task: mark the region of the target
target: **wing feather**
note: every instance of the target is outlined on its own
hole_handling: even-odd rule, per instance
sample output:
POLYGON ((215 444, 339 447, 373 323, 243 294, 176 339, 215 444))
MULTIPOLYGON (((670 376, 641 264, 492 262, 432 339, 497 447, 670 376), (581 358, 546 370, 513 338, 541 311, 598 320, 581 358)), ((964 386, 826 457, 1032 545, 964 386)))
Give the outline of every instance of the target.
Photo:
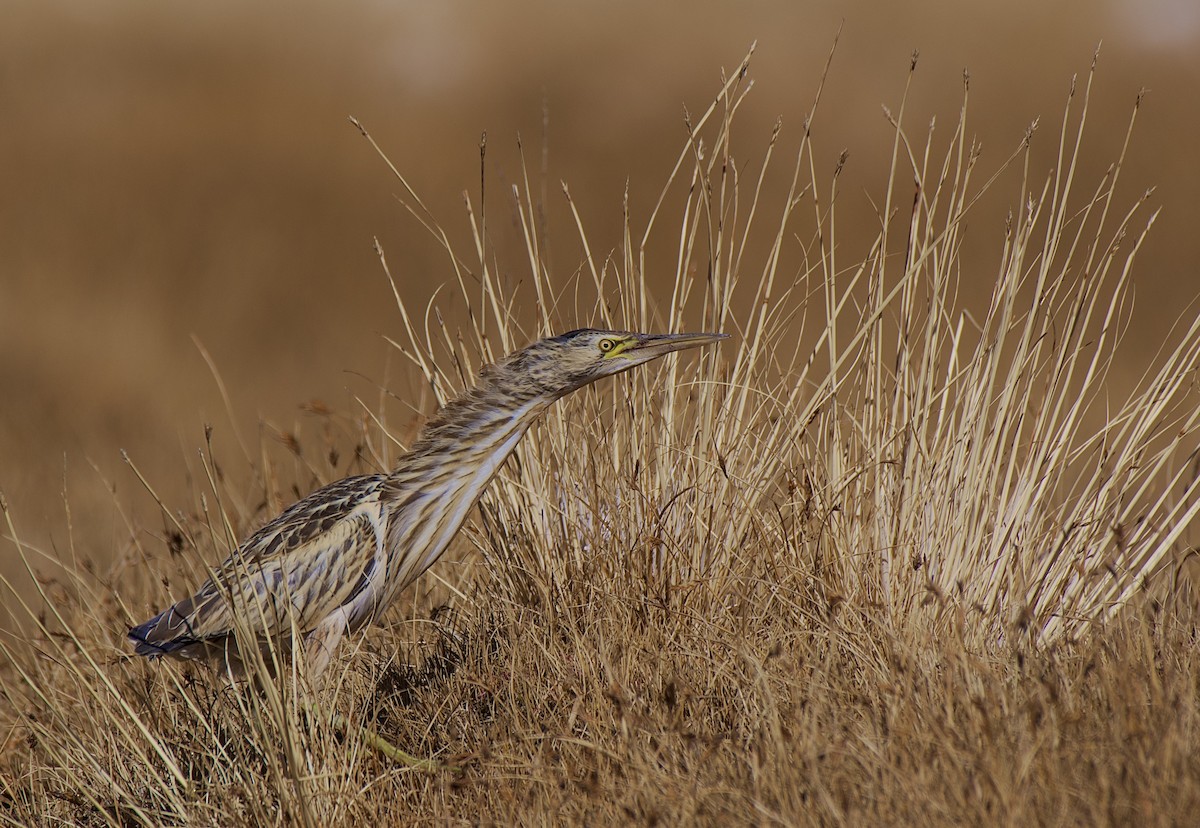
POLYGON ((197 592, 129 631, 140 655, 157 655, 179 652, 228 638, 235 630, 235 613, 240 615, 249 630, 262 636, 295 630, 305 634, 338 608, 350 604, 360 608, 370 603, 377 576, 386 571, 382 507, 377 493, 385 477, 373 475, 348 478, 317 490, 262 527, 215 570, 213 575, 197 592))

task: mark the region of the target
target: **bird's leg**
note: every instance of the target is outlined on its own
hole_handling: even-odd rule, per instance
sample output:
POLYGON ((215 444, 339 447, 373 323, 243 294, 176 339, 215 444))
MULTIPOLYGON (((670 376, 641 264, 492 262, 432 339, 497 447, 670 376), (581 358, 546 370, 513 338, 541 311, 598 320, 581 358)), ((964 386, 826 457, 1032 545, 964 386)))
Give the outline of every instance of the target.
MULTIPOLYGON (((319 692, 322 683, 321 675, 329 663, 336 648, 348 629, 348 617, 344 608, 340 608, 324 619, 310 632, 305 636, 305 655, 308 667, 309 680, 314 693, 319 692)), ((344 716, 331 711, 331 721, 337 727, 347 733, 354 729, 358 730, 364 743, 373 750, 390 759, 423 771, 452 770, 457 768, 429 759, 421 759, 404 751, 365 726, 351 724, 344 716)))
POLYGON ((305 637, 305 654, 308 670, 308 678, 314 692, 319 691, 322 684, 321 676, 328 665, 338 645, 348 629, 348 617, 345 608, 339 608, 325 618, 311 631, 305 637))
MULTIPOLYGON (((369 728, 361 725, 357 727, 364 743, 373 750, 391 760, 403 763, 414 769, 429 772, 444 770, 457 771, 458 767, 442 763, 432 759, 424 759, 414 756, 399 748, 369 728)), ((350 724, 346 719, 338 714, 333 714, 333 723, 344 730, 348 731, 355 726, 350 724)))

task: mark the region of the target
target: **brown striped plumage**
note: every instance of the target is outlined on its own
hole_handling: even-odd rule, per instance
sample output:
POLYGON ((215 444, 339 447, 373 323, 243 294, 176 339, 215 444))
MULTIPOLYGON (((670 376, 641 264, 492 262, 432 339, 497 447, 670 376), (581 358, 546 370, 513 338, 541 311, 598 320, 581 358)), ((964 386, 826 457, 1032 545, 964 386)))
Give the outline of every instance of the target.
POLYGON ((536 342, 483 370, 478 384, 444 406, 391 473, 350 477, 328 485, 303 498, 252 535, 192 597, 184 599, 128 632, 138 655, 216 656, 235 674, 241 671, 234 634, 237 628, 265 640, 303 636, 311 675, 319 675, 343 635, 373 620, 442 554, 491 479, 541 412, 555 400, 602 377, 613 375, 671 352, 718 341, 720 334, 650 335, 585 329, 536 342))

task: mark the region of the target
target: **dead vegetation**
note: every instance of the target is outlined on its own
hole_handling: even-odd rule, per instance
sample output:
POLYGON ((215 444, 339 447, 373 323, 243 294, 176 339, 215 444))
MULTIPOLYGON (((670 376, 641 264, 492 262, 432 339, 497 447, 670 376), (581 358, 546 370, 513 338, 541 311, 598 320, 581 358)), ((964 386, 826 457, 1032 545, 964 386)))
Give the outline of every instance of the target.
POLYGON ((513 213, 529 262, 496 262, 483 212, 467 198, 475 250, 456 250, 397 171, 402 201, 444 247, 454 295, 419 313, 400 302, 397 347, 440 400, 485 362, 542 332, 584 323, 624 329, 724 329, 737 341, 579 394, 550 413, 492 487, 455 552, 393 614, 397 622, 346 648, 315 712, 295 675, 230 689, 189 667, 136 660, 122 641, 126 625, 186 590, 248 530, 313 485, 366 468, 385 468, 411 435, 412 415, 386 399, 340 415, 314 406, 318 436, 278 435, 230 471, 207 444, 190 505, 164 504, 162 533, 130 526, 130 542, 107 569, 21 545, 17 517, 6 512, 10 539, 38 577, 39 596, 12 591, 21 626, 3 640, 2 817, 15 824, 647 823, 652 824, 1182 824, 1200 807, 1195 592, 1186 572, 1196 493, 1198 325, 1168 332, 1161 357, 1129 398, 1113 398, 1105 377, 1128 317, 1133 258, 1153 217, 1116 199, 1123 147, 1104 181, 1073 180, 1091 81, 1071 93, 1052 171, 1031 170, 1027 141, 986 171, 969 134, 966 100, 947 142, 913 139, 896 107, 893 174, 876 195, 880 235, 869 251, 842 251, 835 242, 842 158, 827 159, 806 130, 784 164, 783 132, 746 151, 735 146, 731 126, 749 83, 742 65, 705 112, 687 115, 689 137, 652 216, 628 217, 626 237, 606 251, 589 238, 569 192, 562 215, 581 241, 578 270, 552 277, 539 253, 548 229, 528 179, 513 189, 513 213), (1014 213, 999 237, 996 273, 960 274, 956 256, 979 198, 1011 198, 1014 213), (426 774, 388 764, 320 710, 363 722, 410 751, 453 761, 460 770, 426 774), (670 250, 677 279, 671 296, 648 296, 643 273, 670 250), (962 307, 957 288, 968 277, 996 283, 986 306, 962 307))

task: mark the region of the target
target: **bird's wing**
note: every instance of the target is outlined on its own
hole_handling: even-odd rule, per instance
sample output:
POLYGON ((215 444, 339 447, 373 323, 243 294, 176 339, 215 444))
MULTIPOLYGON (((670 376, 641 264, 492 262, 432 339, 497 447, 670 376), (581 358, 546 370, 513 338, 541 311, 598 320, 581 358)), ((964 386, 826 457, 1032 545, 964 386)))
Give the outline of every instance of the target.
POLYGON ((268 563, 271 559, 281 557, 326 533, 360 505, 378 501, 380 488, 387 479, 385 475, 362 475, 346 478, 323 486, 291 506, 274 519, 263 526, 242 544, 237 555, 231 556, 217 572, 238 560, 243 560, 249 563, 268 563))
POLYGON ((351 477, 317 490, 262 527, 214 571, 214 576, 193 595, 130 631, 140 654, 151 655, 173 652, 195 644, 225 638, 235 631, 235 614, 240 615, 248 631, 265 635, 289 631, 307 632, 340 606, 367 601, 379 575, 386 570, 382 507, 377 492, 383 476, 351 477))

